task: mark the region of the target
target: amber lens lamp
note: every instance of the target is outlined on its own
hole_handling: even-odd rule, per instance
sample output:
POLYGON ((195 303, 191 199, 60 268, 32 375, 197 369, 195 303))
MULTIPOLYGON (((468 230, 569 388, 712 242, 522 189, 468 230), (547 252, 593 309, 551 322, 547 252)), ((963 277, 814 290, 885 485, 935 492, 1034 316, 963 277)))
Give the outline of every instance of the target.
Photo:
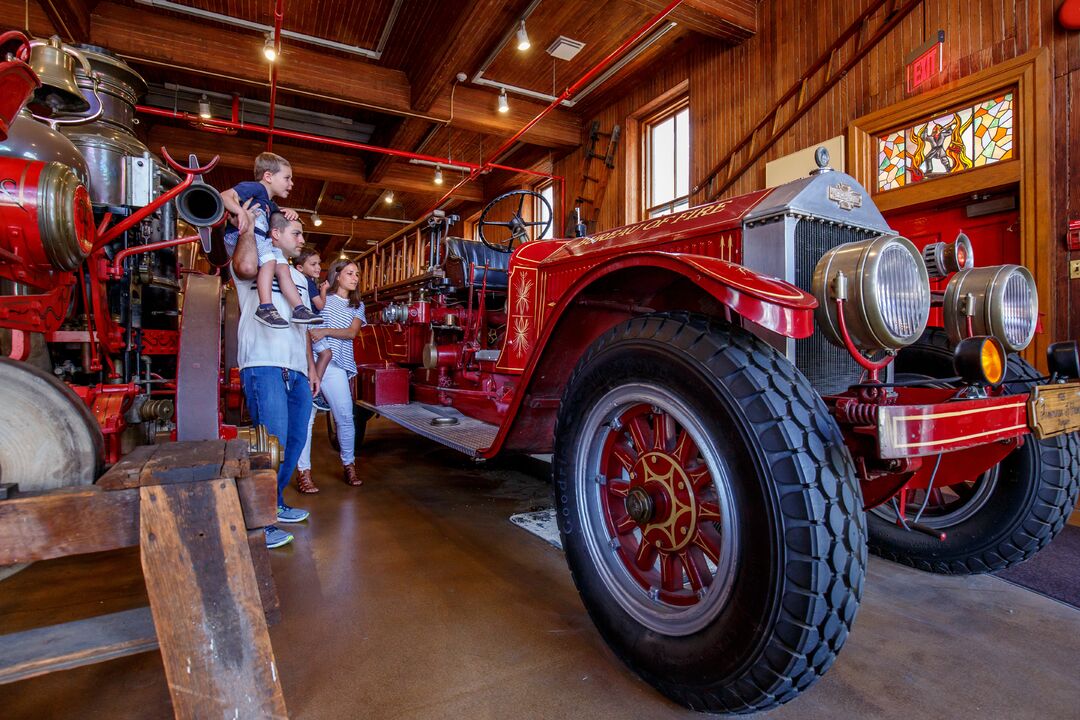
POLYGON ((997 387, 1004 380, 1007 363, 1005 347, 999 340, 990 336, 977 336, 962 340, 956 347, 953 360, 955 370, 964 383, 971 385, 997 387))

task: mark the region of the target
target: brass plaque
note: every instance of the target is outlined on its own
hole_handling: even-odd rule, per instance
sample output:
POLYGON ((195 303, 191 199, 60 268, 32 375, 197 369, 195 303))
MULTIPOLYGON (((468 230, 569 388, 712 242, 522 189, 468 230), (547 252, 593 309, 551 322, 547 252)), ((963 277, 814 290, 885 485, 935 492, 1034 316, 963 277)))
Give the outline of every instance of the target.
POLYGON ((1080 430, 1080 382, 1061 385, 1048 385, 1033 387, 1028 402, 1028 417, 1029 425, 1036 438, 1042 440, 1062 433, 1080 430))

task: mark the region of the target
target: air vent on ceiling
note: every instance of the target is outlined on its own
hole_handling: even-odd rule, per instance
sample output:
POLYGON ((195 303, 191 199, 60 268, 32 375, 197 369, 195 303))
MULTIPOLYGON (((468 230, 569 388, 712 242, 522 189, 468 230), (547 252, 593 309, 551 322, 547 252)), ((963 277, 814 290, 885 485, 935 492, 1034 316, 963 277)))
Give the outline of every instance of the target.
POLYGON ((567 61, 570 60, 584 47, 585 43, 562 36, 560 36, 547 48, 546 52, 556 58, 567 61))

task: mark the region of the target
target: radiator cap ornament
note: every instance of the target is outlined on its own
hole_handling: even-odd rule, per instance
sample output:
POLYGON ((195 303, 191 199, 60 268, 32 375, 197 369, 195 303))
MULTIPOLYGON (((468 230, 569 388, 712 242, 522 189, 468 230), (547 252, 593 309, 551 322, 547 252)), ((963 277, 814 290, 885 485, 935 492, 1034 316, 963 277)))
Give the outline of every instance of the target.
POLYGON ((817 167, 809 173, 811 176, 834 171, 834 169, 829 166, 830 160, 830 156, 826 147, 822 146, 815 151, 815 162, 817 167))

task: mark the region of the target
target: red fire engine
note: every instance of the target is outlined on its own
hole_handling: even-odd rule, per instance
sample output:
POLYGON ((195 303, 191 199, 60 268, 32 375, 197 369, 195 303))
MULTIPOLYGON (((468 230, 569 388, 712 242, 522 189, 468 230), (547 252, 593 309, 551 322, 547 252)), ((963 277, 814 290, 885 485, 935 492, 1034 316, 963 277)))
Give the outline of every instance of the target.
POLYGON ((1075 342, 1052 345, 1046 377, 1019 356, 1035 334, 1039 303, 1031 273, 1017 265, 976 268, 967 238, 920 248, 893 233, 858 182, 829 168, 827 154, 819 150, 817 168, 802 180, 581 238, 526 241, 551 220, 543 198, 518 190, 491 201, 479 220, 476 240, 450 236, 453 217, 434 215, 426 228, 385 240, 357 260, 370 321, 354 342, 361 373, 356 406, 359 443, 365 422, 375 413, 480 460, 505 452, 550 453, 561 541, 582 599, 607 642, 637 673, 673 699, 695 709, 738 712, 764 709, 792 698, 828 669, 849 631, 861 598, 867 550, 925 570, 956 574, 999 569, 1032 556, 1062 528, 1080 489, 1080 369, 1075 342), (939 308, 945 327, 927 328, 931 308, 939 308), (947 289, 933 294, 928 281, 948 277, 947 289))

